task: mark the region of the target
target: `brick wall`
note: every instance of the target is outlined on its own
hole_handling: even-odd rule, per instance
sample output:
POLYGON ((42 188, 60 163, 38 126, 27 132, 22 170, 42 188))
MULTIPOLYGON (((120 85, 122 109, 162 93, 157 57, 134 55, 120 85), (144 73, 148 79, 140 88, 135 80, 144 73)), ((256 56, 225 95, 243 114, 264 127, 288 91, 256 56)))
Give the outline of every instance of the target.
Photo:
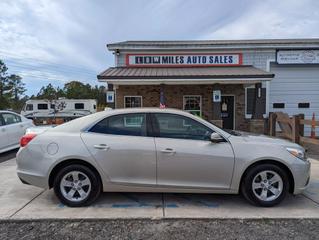
MULTIPOLYGON (((212 91, 213 85, 165 85, 164 87, 165 103, 167 107, 172 108, 183 109, 183 95, 202 95, 202 116, 207 120, 212 120, 212 91)), ((143 107, 159 107, 160 91, 160 86, 143 85, 141 86, 119 86, 116 92, 116 104, 117 108, 124 108, 124 96, 142 96, 143 107)), ((235 85, 220 85, 222 94, 231 95, 235 95, 235 128, 238 130, 242 130, 247 131, 249 126, 248 127, 248 122, 245 118, 245 92, 244 88, 242 84, 235 85)))

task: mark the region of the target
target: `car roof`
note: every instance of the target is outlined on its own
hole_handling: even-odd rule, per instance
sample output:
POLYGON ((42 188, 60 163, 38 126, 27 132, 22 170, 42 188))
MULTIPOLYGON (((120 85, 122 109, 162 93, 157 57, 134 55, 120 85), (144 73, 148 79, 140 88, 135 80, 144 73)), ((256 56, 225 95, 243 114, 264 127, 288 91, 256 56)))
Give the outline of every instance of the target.
POLYGON ((163 113, 163 112, 181 114, 190 114, 186 112, 178 109, 170 108, 162 108, 148 107, 144 107, 142 108, 125 108, 110 110, 106 110, 109 111, 110 115, 124 113, 137 113, 141 112, 154 113, 163 113))
POLYGON ((107 110, 99 112, 82 117, 76 119, 58 126, 54 128, 47 131, 48 132, 81 132, 105 118, 114 115, 132 113, 166 113, 182 115, 186 116, 201 122, 205 125, 209 124, 209 126, 221 133, 225 136, 229 136, 229 134, 217 127, 208 122, 185 111, 179 110, 180 109, 166 108, 164 109, 151 107, 147 108, 127 108, 107 110))
POLYGON ((57 131, 76 132, 81 131, 81 129, 85 128, 89 125, 92 125, 92 123, 95 123, 101 120, 106 117, 108 117, 114 115, 122 114, 135 113, 169 113, 192 116, 191 114, 180 110, 168 108, 164 109, 156 108, 123 108, 121 109, 115 109, 107 110, 95 113, 82 117, 75 119, 71 121, 58 126, 55 128, 51 130, 53 131, 57 131))

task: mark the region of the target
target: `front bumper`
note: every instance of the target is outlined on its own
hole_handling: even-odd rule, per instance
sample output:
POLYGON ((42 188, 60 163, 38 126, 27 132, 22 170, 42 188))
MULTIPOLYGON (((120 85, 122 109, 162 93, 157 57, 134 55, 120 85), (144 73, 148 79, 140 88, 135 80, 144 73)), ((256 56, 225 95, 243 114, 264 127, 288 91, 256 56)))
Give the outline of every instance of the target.
POLYGON ((293 169, 294 181, 295 185, 293 194, 299 194, 303 192, 308 186, 310 181, 311 168, 311 164, 309 160, 306 161, 299 164, 297 164, 293 165, 293 169))

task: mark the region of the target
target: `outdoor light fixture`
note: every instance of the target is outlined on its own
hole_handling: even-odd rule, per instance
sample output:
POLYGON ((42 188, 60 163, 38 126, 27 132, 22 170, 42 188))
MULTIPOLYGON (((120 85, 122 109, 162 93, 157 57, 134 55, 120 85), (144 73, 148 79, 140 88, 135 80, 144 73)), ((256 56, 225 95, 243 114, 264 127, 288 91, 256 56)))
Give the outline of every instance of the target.
POLYGON ((117 48, 115 52, 118 57, 120 54, 119 48, 118 50, 117 48))

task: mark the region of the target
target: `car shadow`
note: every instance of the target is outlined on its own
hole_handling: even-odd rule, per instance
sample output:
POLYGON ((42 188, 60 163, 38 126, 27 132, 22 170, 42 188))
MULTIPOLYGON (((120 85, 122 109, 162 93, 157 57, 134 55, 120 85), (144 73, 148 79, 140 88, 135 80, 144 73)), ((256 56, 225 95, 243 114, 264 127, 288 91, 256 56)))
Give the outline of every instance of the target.
POLYGON ((3 162, 7 161, 16 157, 16 153, 17 153, 19 148, 6 152, 0 154, 0 163, 3 162))

